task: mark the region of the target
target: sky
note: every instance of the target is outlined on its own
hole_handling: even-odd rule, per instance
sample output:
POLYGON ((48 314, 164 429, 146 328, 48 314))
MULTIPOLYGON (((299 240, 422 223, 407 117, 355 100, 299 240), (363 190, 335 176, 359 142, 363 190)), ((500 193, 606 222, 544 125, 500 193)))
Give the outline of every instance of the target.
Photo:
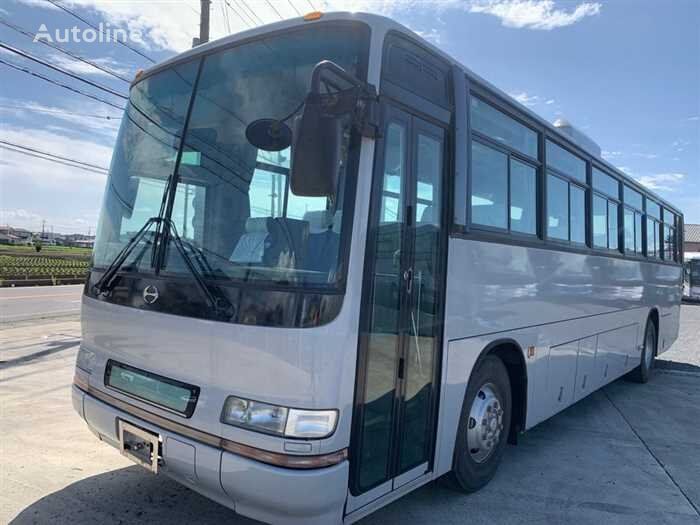
MULTIPOLYGON (((686 223, 700 223, 700 1, 688 0, 213 0, 211 9, 212 39, 315 9, 373 12, 389 16, 404 24, 549 121, 564 117, 600 144, 604 158, 683 210, 686 223)), ((97 101, 0 64, 0 140, 108 168, 122 112, 104 102, 123 107, 123 100, 0 48, 0 60, 30 70, 103 100, 97 101)), ((106 179, 105 173, 81 170, 0 148, 0 224, 39 230, 43 224, 61 233, 94 233, 106 179)), ((103 28, 128 30, 137 53, 113 42, 53 42, 127 80, 137 71, 151 64, 142 54, 158 62, 189 48, 199 27, 198 0, 54 0, 95 25, 103 22, 103 28)), ((18 32, 17 28, 34 34, 45 31, 55 39, 75 27, 86 30, 86 25, 46 0, 6 0, 0 4, 0 42, 57 65, 121 94, 128 92, 128 83, 92 66, 72 59, 18 32)))

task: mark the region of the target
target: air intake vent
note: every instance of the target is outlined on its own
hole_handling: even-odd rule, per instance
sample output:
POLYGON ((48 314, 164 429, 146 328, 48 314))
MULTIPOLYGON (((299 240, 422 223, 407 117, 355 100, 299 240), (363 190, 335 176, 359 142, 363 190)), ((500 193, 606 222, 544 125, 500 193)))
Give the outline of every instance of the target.
POLYGON ((554 127, 571 139, 577 145, 592 155, 601 158, 601 149, 599 145, 584 133, 573 126, 571 123, 564 119, 558 119, 553 123, 554 127))

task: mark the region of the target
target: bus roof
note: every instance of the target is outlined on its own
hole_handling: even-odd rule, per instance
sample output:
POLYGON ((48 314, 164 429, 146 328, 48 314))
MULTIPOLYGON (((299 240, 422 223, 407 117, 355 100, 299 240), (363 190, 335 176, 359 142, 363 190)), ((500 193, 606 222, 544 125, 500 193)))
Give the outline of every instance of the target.
POLYGON ((466 66, 431 43, 407 27, 385 16, 370 13, 326 12, 318 19, 307 21, 301 16, 253 28, 208 42, 179 54, 149 68, 136 78, 134 83, 160 70, 186 60, 210 53, 234 43, 259 37, 274 31, 279 31, 307 24, 341 20, 352 20, 366 23, 373 30, 379 30, 380 35, 392 30, 405 34, 447 61, 463 70, 469 80, 492 92, 499 98, 513 106, 528 119, 545 128, 547 132, 574 149, 591 156, 601 165, 618 176, 623 181, 679 215, 684 216, 679 209, 623 172, 603 158, 585 148, 571 137, 500 89, 472 71, 466 66))

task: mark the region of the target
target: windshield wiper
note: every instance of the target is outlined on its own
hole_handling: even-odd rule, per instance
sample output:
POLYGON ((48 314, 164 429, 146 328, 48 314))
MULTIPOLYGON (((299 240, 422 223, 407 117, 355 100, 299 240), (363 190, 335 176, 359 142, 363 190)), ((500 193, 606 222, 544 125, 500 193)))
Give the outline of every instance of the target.
POLYGON ((117 273, 123 265, 127 258, 145 235, 152 224, 157 223, 162 223, 164 219, 157 217, 152 217, 147 220, 139 231, 133 236, 110 264, 97 282, 94 287, 98 294, 104 295, 110 292, 114 286, 117 273))
MULTIPOLYGON (((227 315, 231 315, 232 309, 232 305, 228 299, 219 293, 215 297, 206 281, 201 270, 197 268, 192 259, 185 249, 185 242, 180 236, 173 222, 169 219, 162 219, 166 225, 169 238, 173 239, 175 246, 194 278, 210 306, 214 311, 217 316, 223 317, 227 315)), ((201 264, 210 267, 203 252, 196 247, 192 243, 187 243, 190 248, 199 253, 201 264)))

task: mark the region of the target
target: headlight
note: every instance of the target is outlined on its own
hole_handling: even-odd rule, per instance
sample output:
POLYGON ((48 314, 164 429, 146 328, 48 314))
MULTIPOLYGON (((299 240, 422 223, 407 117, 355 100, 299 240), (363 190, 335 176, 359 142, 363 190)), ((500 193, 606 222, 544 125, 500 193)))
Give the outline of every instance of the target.
POLYGON ((222 418, 223 423, 281 436, 296 438, 325 438, 334 432, 338 414, 336 410, 301 410, 263 403, 230 396, 226 401, 223 409, 222 418))

